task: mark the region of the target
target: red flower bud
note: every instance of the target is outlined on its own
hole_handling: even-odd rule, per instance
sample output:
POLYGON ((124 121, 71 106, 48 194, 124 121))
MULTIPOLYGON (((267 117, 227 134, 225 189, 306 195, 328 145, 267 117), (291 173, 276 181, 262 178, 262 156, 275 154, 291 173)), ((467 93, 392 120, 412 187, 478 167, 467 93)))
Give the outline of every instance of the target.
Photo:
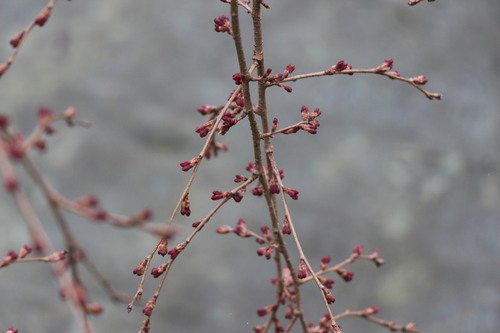
POLYGON ((365 309, 364 311, 363 309, 363 315, 370 315, 377 314, 379 312, 379 308, 378 307, 373 305, 374 306, 370 306, 370 307, 365 309))
POLYGON ((229 226, 219 226, 216 230, 217 233, 221 234, 225 234, 229 233, 233 231, 233 230, 234 229, 229 226))
POLYGON ((339 269, 336 271, 339 276, 343 278, 345 282, 348 282, 352 280, 354 275, 354 273, 346 270, 344 269, 339 269))
POLYGON ((25 257, 32 252, 32 248, 31 248, 26 245, 24 245, 20 250, 18 256, 19 254, 19 258, 23 258, 25 257))
POLYGON ((14 175, 6 175, 4 179, 4 185, 8 192, 12 193, 18 190, 19 188, 19 183, 17 179, 14 175))
POLYGON ((46 9, 35 19, 35 25, 37 25, 41 27, 45 25, 45 24, 49 18, 51 13, 50 10, 46 9))
POLYGON ((10 44, 13 48, 17 48, 19 45, 23 37, 25 32, 23 31, 19 33, 14 37, 10 40, 10 44))
POLYGON ((325 289, 322 289, 324 295, 326 299, 328 304, 331 304, 335 302, 335 299, 332 294, 328 289, 324 288, 325 289))
POLYGON ((162 240, 159 245, 157 251, 158 254, 162 256, 165 256, 168 252, 168 241, 166 240, 162 240))
POLYGON ((147 263, 147 262, 148 261, 144 260, 133 270, 133 274, 138 276, 142 276, 144 273, 147 263))
POLYGON ((242 78, 242 77, 241 73, 237 73, 232 76, 232 77, 235 82, 235 84, 240 85, 243 83, 242 78))

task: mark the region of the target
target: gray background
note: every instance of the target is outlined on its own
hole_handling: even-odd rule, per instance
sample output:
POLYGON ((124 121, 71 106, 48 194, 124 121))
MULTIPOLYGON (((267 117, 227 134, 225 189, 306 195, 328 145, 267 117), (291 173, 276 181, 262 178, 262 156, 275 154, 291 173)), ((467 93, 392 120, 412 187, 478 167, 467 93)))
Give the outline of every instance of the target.
MULTIPOLYGON (((356 278, 348 285, 336 277, 334 312, 379 305, 382 318, 400 323, 415 321, 423 332, 497 332, 500 325, 500 223, 499 127, 500 4, 493 0, 425 2, 411 8, 402 0, 340 1, 268 1, 273 9, 264 11, 266 65, 279 72, 289 63, 297 65, 297 74, 327 69, 342 58, 357 68, 372 68, 387 58, 395 58, 395 67, 403 76, 427 75, 427 90, 443 93, 443 101, 430 101, 409 85, 374 76, 330 77, 293 83, 292 95, 278 88, 270 90, 270 111, 284 126, 299 121, 301 105, 322 109, 318 136, 303 133, 275 138, 276 156, 285 173, 285 184, 300 191, 300 200, 290 206, 307 255, 314 264, 326 253, 341 261, 358 243, 380 251, 388 264, 379 269, 362 262, 351 266, 356 278)), ((108 210, 132 215, 146 205, 154 209, 157 222, 166 221, 188 177, 177 164, 198 154, 203 142, 193 131, 203 120, 195 110, 203 104, 222 104, 234 86, 230 76, 238 70, 230 37, 213 32, 213 17, 228 15, 228 6, 218 1, 76 1, 59 1, 47 26, 33 30, 14 65, 0 81, 0 111, 9 114, 16 129, 27 132, 34 126, 37 106, 46 105, 60 112, 71 104, 80 110, 81 117, 94 123, 90 129, 60 129, 57 135, 49 139, 49 152, 34 159, 52 185, 71 199, 94 192, 108 210)), ((256 229, 266 223, 264 201, 248 196, 239 204, 227 205, 175 264, 152 320, 154 332, 251 332, 251 327, 263 322, 254 311, 274 301, 273 288, 269 283, 274 265, 255 255, 256 243, 232 235, 220 236, 213 231, 220 224, 234 225, 240 216, 256 229)), ((13 325, 23 332, 79 332, 66 305, 57 298, 57 284, 44 264, 18 265, 0 270, 0 332, 13 325)), ((134 293, 138 280, 130 272, 152 247, 155 239, 142 233, 93 224, 67 213, 71 225, 92 260, 119 289, 134 293)), ((252 157, 248 126, 243 121, 220 140, 229 144, 230 151, 204 164, 191 195, 193 215, 177 219, 184 235, 191 230, 189 225, 211 209, 210 191, 230 189, 234 174, 241 174, 252 157)), ((35 17, 44 5, 41 1, 0 1, 0 58, 3 63, 10 56, 9 40, 35 17)), ((112 304, 94 281, 84 274, 92 300, 103 303, 106 313, 94 320, 97 332, 137 332, 143 317, 139 307, 127 315, 124 305, 112 304)), ((0 193, 0 254, 30 241, 11 197, 0 193)), ((45 224, 60 247, 60 236, 39 192, 27 180, 22 182, 45 224)), ((316 322, 325 311, 313 285, 303 288, 308 320, 316 322)), ((386 332, 382 328, 357 318, 341 320, 345 332, 386 332)), ((143 298, 149 299, 157 283, 151 279, 143 298)))

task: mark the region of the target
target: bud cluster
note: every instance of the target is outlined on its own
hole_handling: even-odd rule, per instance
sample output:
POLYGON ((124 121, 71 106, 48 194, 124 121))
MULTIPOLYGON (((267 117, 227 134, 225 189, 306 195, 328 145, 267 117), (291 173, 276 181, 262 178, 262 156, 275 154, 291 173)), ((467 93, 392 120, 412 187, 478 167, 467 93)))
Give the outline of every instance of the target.
POLYGON ((6 254, 0 263, 0 268, 8 265, 11 263, 16 261, 16 260, 25 258, 26 256, 32 252, 32 248, 26 245, 23 245, 19 251, 17 253, 11 250, 6 254))
MULTIPOLYGON (((352 68, 352 66, 347 63, 343 60, 339 60, 336 65, 332 66, 325 74, 329 75, 333 75, 333 74, 342 72, 346 70, 351 70, 352 68)), ((351 72, 350 75, 352 75, 351 72)))
POLYGON ((295 65, 289 64, 288 64, 283 72, 283 73, 278 74, 271 76, 270 75, 273 69, 269 68, 265 71, 265 72, 262 77, 257 78, 257 80, 266 82, 268 86, 275 85, 281 87, 287 92, 291 93, 294 90, 289 86, 280 83, 284 80, 289 77, 290 74, 294 72, 295 68, 296 68, 295 65))
POLYGON ((229 18, 225 16, 221 16, 219 17, 214 19, 215 29, 216 32, 225 32, 229 34, 230 36, 232 33, 232 29, 229 18))

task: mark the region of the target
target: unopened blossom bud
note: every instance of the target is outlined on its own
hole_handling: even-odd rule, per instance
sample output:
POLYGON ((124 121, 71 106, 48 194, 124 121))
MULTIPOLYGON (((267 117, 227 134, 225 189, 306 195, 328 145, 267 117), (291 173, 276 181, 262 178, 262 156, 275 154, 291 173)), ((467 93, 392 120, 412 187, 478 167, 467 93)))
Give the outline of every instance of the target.
POLYGON ((181 162, 180 165, 182 167, 182 171, 186 171, 185 172, 189 170, 193 167, 199 162, 199 158, 197 157, 194 158, 188 161, 181 162))
POLYGON ((22 146, 22 142, 11 142, 7 147, 7 151, 9 155, 9 157, 16 161, 22 159, 25 155, 25 150, 22 146))
POLYGON ((230 21, 228 17, 224 16, 217 17, 219 18, 214 19, 215 27, 215 31, 218 32, 227 32, 228 34, 232 34, 232 29, 230 25, 230 21))
POLYGON ((326 278, 322 276, 318 276, 319 281, 323 284, 326 288, 331 289, 333 288, 334 280, 326 278))
POLYGON ((205 115, 213 113, 217 108, 216 106, 210 105, 204 105, 197 109, 197 110, 200 114, 205 115))
POLYGON ((138 276, 142 276, 144 273, 146 268, 147 262, 147 260, 143 260, 133 271, 133 274, 138 276))
POLYGON ((255 196, 262 196, 263 192, 263 187, 261 186, 257 186, 252 189, 252 194, 255 196))
POLYGON ((291 93, 293 91, 292 87, 285 85, 281 85, 286 92, 291 93))
POLYGON ((333 71, 338 72, 340 72, 348 68, 348 64, 343 61, 345 60, 340 60, 336 65, 332 67, 333 71))
POLYGON ((309 117, 308 117, 310 121, 315 119, 317 117, 321 115, 321 112, 319 108, 316 108, 316 109, 311 112, 310 111, 309 117))
POLYGON ((289 216, 285 216, 285 218, 283 222, 282 231, 283 235, 284 234, 290 235, 292 232, 290 224, 288 217, 289 216))
POLYGON ((192 226, 194 228, 196 228, 201 224, 202 220, 199 220, 194 222, 193 221, 192 226))
POLYGON ((160 276, 165 272, 166 268, 166 264, 162 264, 161 266, 155 267, 151 270, 151 274, 154 278, 158 278, 160 276))
POLYGON ((247 180, 248 178, 241 175, 235 175, 235 177, 234 182, 237 183, 243 182, 247 180))
POLYGON ((143 210, 138 213, 135 217, 136 220, 141 222, 150 220, 151 219, 153 215, 153 211, 149 208, 144 208, 143 210))
POLYGON ((308 121, 309 117, 308 118, 309 112, 309 110, 304 104, 301 109, 302 119, 304 121, 308 121))
POLYGON ((176 247, 171 249, 168 253, 169 254, 171 259, 175 259, 180 253, 181 252, 183 251, 187 244, 188 243, 185 242, 178 244, 176 247))
POLYGON ((320 265, 320 270, 325 270, 328 266, 331 260, 331 257, 329 256, 324 256, 321 258, 320 265))
POLYGON ((229 226, 219 226, 216 230, 217 233, 221 234, 225 234, 229 233, 233 231, 233 228, 229 226))
POLYGON ((308 274, 308 270, 306 265, 304 261, 305 260, 300 260, 297 277, 300 279, 302 279, 306 278, 308 274))
POLYGON ((158 246, 157 253, 162 256, 165 256, 168 252, 168 241, 164 239, 163 239, 158 246))
POLYGON ((376 68, 376 71, 379 72, 385 72, 391 70, 393 67, 393 59, 386 59, 381 65, 376 68))
POLYGON ((235 73, 232 77, 236 85, 241 85, 243 83, 242 78, 242 77, 241 73, 235 73))
POLYGON ((426 77, 422 75, 419 76, 411 78, 410 79, 412 82, 418 85, 423 85, 427 83, 428 81, 426 77))
POLYGON ((268 241, 272 241, 273 237, 273 236, 269 227, 267 226, 262 226, 260 229, 263 235, 268 241))
POLYGON ((195 132, 199 134, 200 137, 205 137, 209 133, 213 126, 213 124, 216 122, 213 120, 211 120, 204 123, 195 129, 195 132))
POLYGON ((295 133, 299 131, 300 129, 300 127, 299 126, 296 126, 292 127, 282 132, 282 133, 287 135, 295 133))
POLYGON ((271 184, 270 185, 270 192, 273 194, 278 194, 280 193, 280 189, 278 185, 279 184, 273 183, 271 184))
POLYGON ((251 236, 248 232, 247 225, 246 227, 246 222, 241 218, 240 218, 237 223, 236 227, 233 230, 234 233, 241 237, 246 237, 244 238, 251 237, 251 236))
POLYGON ((293 200, 298 200, 298 197, 299 191, 292 189, 291 189, 287 187, 283 187, 283 191, 289 195, 293 200))
POLYGON ((266 315, 272 311, 273 311, 275 307, 272 305, 268 305, 267 307, 261 308, 257 310, 257 313, 259 317, 262 317, 266 315))
POLYGON ((377 267, 382 266, 380 265, 384 264, 384 259, 383 259, 379 257, 379 252, 377 251, 375 251, 371 254, 370 254, 369 258, 375 263, 377 267))
POLYGON ((11 250, 7 254, 2 260, 0 263, 0 267, 3 267, 8 265, 12 262, 18 258, 18 254, 11 250))
POLYGON ((190 216, 191 212, 190 207, 190 201, 188 197, 188 195, 186 195, 182 201, 181 204, 181 209, 180 211, 181 215, 190 216))
POLYGON ((23 31, 19 33, 14 37, 10 40, 10 44, 13 48, 17 48, 19 45, 23 37, 25 32, 23 31))
POLYGON ((29 254, 32 252, 32 248, 31 248, 26 245, 24 245, 20 250, 18 254, 19 258, 24 258, 29 254))
POLYGON ((331 320, 331 316, 327 313, 325 314, 324 314, 321 318, 319 322, 319 325, 322 327, 327 327, 327 326, 331 320))
POLYGON ((324 288, 323 287, 322 291, 325 297, 328 304, 331 304, 335 302, 335 299, 331 292, 328 289, 324 288))
POLYGON ((52 122, 53 115, 53 111, 50 108, 44 107, 43 106, 38 109, 38 117, 39 123, 42 127, 46 127, 48 125, 52 122))
POLYGON ((50 10, 46 9, 35 19, 35 25, 37 25, 41 27, 43 27, 49 18, 51 13, 50 10))
POLYGON ((145 306, 142 311, 143 314, 149 317, 152 313, 154 309, 152 306, 145 306))
POLYGON ((405 326, 405 331, 412 331, 416 330, 417 326, 415 323, 411 322, 406 325, 405 326))
POLYGON ((64 250, 65 251, 61 251, 55 252, 48 256, 47 257, 48 262, 55 262, 63 260, 66 258, 66 255, 68 251, 64 250))
POLYGON ((42 139, 37 139, 34 143, 34 147, 40 151, 41 152, 45 152, 46 148, 46 141, 42 139))
POLYGON ((285 71, 285 75, 287 75, 293 73, 296 67, 295 65, 289 64, 286 67, 285 71))
POLYGON ((86 305, 86 309, 88 313, 95 315, 101 314, 102 313, 104 309, 100 304, 96 303, 93 303, 86 305))
POLYGON ((10 328, 4 333, 18 333, 19 331, 18 329, 14 328, 10 327, 12 328, 10 328))
POLYGON ((343 278, 345 282, 348 282, 352 280, 354 275, 354 273, 341 268, 336 271, 339 276, 343 278))
POLYGON ((276 131, 278 124, 278 119, 276 118, 274 118, 272 124, 271 132, 272 130, 272 132, 276 131))
POLYGON ((255 170, 255 163, 251 162, 249 162, 245 169, 249 172, 252 172, 252 174, 255 170))
POLYGON ((260 248, 256 251, 258 256, 264 256, 266 253, 269 247, 267 246, 263 247, 260 248))
POLYGON ((233 198, 235 202, 241 202, 241 201, 243 198, 244 192, 245 194, 245 189, 242 189, 237 192, 233 194, 233 198))
POLYGON ((354 259, 358 258, 363 253, 364 249, 363 245, 357 245, 352 252, 351 258, 354 259))
POLYGON ((363 315, 370 315, 377 314, 379 312, 379 308, 378 307, 373 305, 374 306, 371 306, 363 310, 363 315))
POLYGON ((229 192, 213 191, 213 194, 211 198, 213 200, 219 200, 231 195, 231 193, 229 192))
POLYGON ((12 193, 18 190, 19 188, 19 183, 17 179, 14 175, 9 175, 9 174, 5 176, 4 181, 4 185, 7 191, 11 193, 12 193))

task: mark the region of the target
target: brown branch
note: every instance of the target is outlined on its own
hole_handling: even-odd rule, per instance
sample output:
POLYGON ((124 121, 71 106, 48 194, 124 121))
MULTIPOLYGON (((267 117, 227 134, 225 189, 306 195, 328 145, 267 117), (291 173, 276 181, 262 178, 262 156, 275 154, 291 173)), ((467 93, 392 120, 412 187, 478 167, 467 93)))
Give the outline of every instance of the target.
POLYGON ((5 64, 0 64, 0 79, 5 73, 11 66, 15 60, 22 46, 33 28, 37 25, 41 27, 46 23, 50 16, 53 8, 55 4, 56 0, 50 0, 44 8, 38 15, 35 20, 31 22, 28 26, 11 40, 11 45, 15 48, 13 52, 5 64))

